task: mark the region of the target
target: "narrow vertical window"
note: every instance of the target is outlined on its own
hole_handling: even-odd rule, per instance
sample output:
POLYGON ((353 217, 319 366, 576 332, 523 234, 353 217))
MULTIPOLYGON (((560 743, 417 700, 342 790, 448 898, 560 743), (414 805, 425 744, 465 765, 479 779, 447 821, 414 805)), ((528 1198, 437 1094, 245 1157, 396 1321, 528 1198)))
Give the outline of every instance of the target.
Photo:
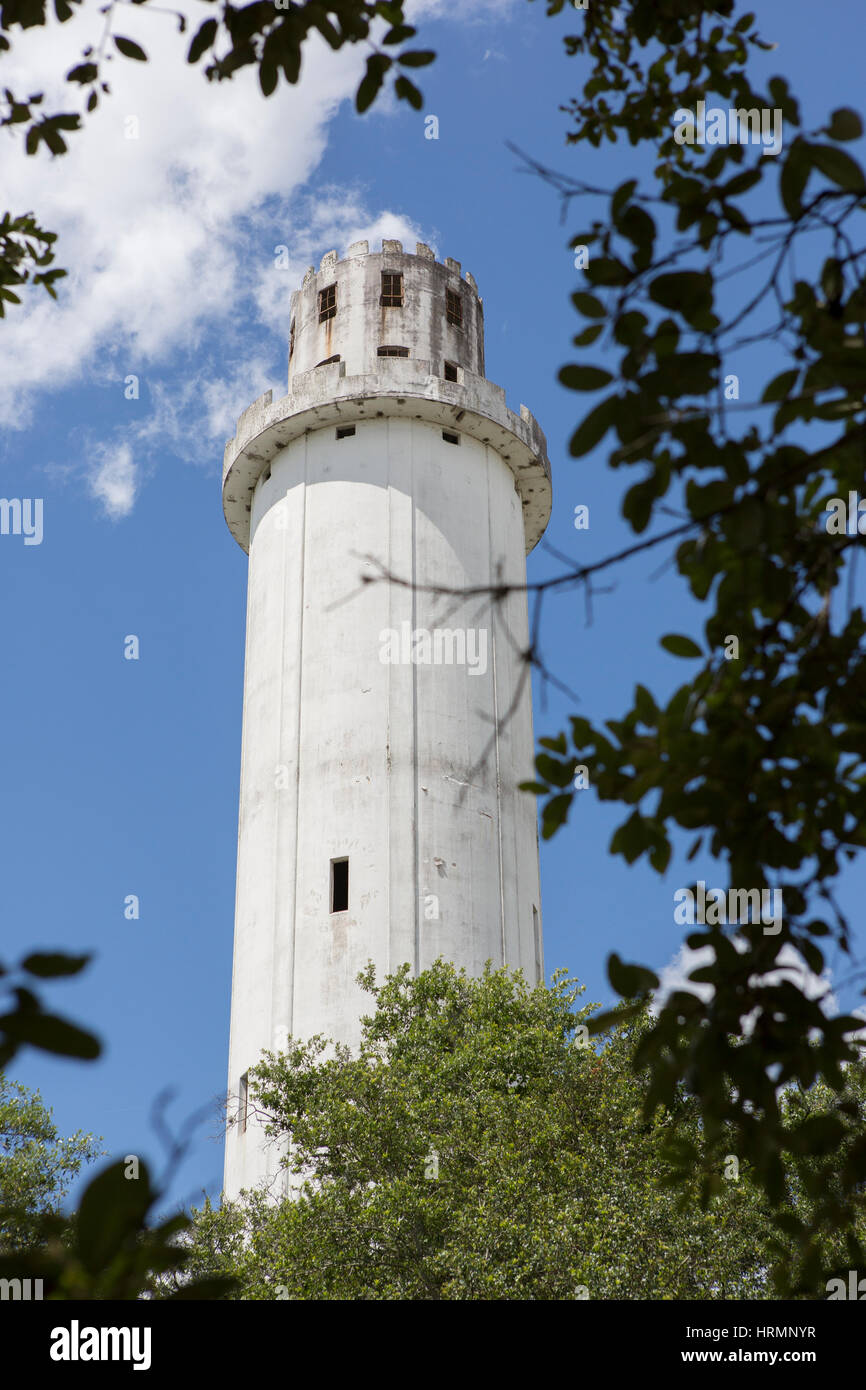
POLYGON ((336 283, 326 287, 319 292, 319 322, 323 322, 336 316, 336 283))
POLYGON ((535 951, 535 958, 537 983, 541 982, 543 978, 543 968, 542 947, 539 916, 537 907, 534 904, 532 909, 533 919, 533 928, 535 951))
POLYGON ((246 1072, 240 1077, 239 1092, 239 1112, 240 1132, 245 1133, 247 1129, 248 1115, 248 1072, 246 1072))
POLYGON ((349 858, 331 860, 331 914, 348 910, 349 858))
POLYGON ((463 314, 462 299, 459 292, 448 289, 446 289, 446 315, 448 324, 458 327, 462 327, 463 323, 463 314))
POLYGON ((381 283, 380 306, 387 307, 403 307, 403 273, 382 272, 381 283))
POLYGON ((289 353, 289 361, 291 361, 294 353, 295 343, 295 320, 294 317, 291 321, 290 330, 289 353))

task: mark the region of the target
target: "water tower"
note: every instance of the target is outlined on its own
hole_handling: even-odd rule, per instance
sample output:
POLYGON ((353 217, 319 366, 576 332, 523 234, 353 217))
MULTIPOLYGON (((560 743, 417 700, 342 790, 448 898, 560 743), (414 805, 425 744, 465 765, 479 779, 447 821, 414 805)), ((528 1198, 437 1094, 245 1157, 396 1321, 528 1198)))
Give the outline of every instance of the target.
POLYGON ((525 582, 525 557, 543 534, 552 505, 545 437, 527 408, 507 409, 504 391, 484 376, 483 308, 474 279, 452 258, 440 263, 423 243, 411 254, 389 239, 378 253, 356 242, 341 261, 332 250, 292 296, 287 395, 274 402, 270 390, 244 412, 223 459, 223 504, 228 527, 249 558, 238 853, 229 1071, 230 1112, 240 1117, 226 1137, 225 1188, 227 1196, 279 1174, 279 1155, 248 1111, 246 1075, 264 1050, 319 1033, 354 1046, 369 1002, 355 976, 372 958, 379 979, 406 961, 418 972, 441 956, 479 975, 487 962, 522 969, 530 983, 543 978, 536 801, 516 785, 532 774, 534 753, 530 685, 523 655, 529 645, 526 596, 519 592, 494 605, 483 596, 444 599, 426 586, 456 588, 525 582))

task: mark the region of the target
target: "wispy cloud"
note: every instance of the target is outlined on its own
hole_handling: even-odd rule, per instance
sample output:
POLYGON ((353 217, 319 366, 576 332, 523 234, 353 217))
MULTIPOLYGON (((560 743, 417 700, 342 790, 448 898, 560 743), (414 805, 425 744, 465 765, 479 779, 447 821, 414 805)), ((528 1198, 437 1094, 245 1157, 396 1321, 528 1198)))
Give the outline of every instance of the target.
POLYGON ((132 511, 138 488, 138 472, 129 444, 122 443, 115 446, 104 446, 98 447, 96 460, 87 477, 89 491, 101 504, 105 514, 114 521, 126 516, 132 511))

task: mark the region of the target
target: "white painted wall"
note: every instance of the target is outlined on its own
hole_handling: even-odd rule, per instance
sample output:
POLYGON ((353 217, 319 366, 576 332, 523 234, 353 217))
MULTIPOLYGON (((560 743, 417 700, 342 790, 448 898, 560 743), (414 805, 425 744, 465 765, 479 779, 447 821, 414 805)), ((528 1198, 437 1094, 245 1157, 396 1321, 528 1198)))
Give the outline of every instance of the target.
MULTIPOLYGON (((485 600, 447 600, 383 581, 362 585, 361 574, 378 572, 366 555, 414 584, 479 585, 525 580, 524 512, 510 466, 492 446, 461 432, 459 446, 443 441, 441 424, 387 411, 357 420, 355 436, 337 441, 332 421, 307 431, 276 451, 252 495, 229 1093, 236 1098, 241 1074, 291 1034, 304 1039, 317 1032, 355 1046, 369 1001, 354 979, 371 958, 379 979, 405 962, 422 970, 440 955, 479 975, 486 961, 520 968, 535 982, 541 953, 532 911, 540 912, 535 798, 515 789, 532 771, 534 754, 529 680, 508 723, 503 721, 525 669, 518 654, 528 646, 526 596, 514 595, 498 607, 485 600), (415 629, 486 629, 486 672, 472 675, 468 665, 384 664, 381 635, 405 623, 415 629), (330 861, 349 858, 349 910, 330 912, 330 861)), ((228 1196, 278 1173, 279 1153, 254 1123, 228 1131, 224 1188, 228 1196)))

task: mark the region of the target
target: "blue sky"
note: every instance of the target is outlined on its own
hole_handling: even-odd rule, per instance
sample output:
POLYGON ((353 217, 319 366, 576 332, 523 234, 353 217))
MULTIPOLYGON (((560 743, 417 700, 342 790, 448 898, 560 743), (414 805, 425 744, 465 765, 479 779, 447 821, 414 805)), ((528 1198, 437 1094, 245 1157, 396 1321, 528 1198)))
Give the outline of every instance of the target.
MULTIPOLYGON (((543 162, 609 188, 651 167, 630 148, 578 149, 563 142, 568 120, 558 109, 585 79, 585 60, 565 57, 560 38, 582 22, 570 14, 547 19, 542 0, 460 4, 458 21, 437 0, 418 6, 421 44, 438 50, 437 64, 420 74, 426 102, 420 114, 388 100, 361 119, 352 110, 361 56, 310 49, 300 89, 262 100, 250 73, 216 89, 182 65, 183 47, 167 18, 134 10, 120 28, 150 50, 154 66, 115 62, 114 94, 62 161, 5 154, 13 208, 34 207, 61 235, 58 260, 72 271, 57 306, 35 299, 3 325, 1 495, 44 498, 44 543, 0 537, 5 642, 3 815, 4 958, 41 946, 95 951, 96 959, 84 976, 47 991, 58 1010, 95 1028, 106 1042, 103 1059, 87 1065, 24 1054, 12 1067, 17 1080, 41 1088, 63 1132, 80 1127, 103 1135, 109 1152, 164 1159, 148 1116, 159 1091, 177 1088, 169 1117, 177 1123, 224 1091, 227 1058, 241 720, 246 559, 227 531, 220 508, 221 451, 239 413, 266 388, 284 394, 289 296, 308 264, 362 236, 424 240, 474 273, 485 301, 487 377, 504 387, 512 410, 526 402, 547 434, 555 487, 549 542, 577 561, 599 559, 631 539, 619 513, 626 477, 606 470, 603 449, 575 462, 566 448, 583 402, 555 379, 580 325, 568 299, 581 280, 567 243, 588 217, 576 204, 562 225, 555 193, 518 167, 509 139, 543 162), (575 504, 590 505, 590 530, 574 531, 575 504), (139 636, 140 661, 122 659, 126 634, 139 636), (439 116, 439 140, 424 140, 424 115, 439 116), (125 895, 139 895, 140 919, 124 919, 125 895), (275 269, 275 247, 288 247, 289 270, 275 269), (124 398, 129 374, 139 378, 139 399, 124 398), (139 122, 137 140, 121 130, 130 115, 139 122)), ((696 877, 679 857, 663 877, 606 855, 611 834, 624 815, 584 792, 566 827, 541 853, 546 971, 565 966, 587 986, 585 1001, 613 1002, 604 965, 609 950, 664 968, 682 942, 672 914, 672 890, 696 877)), ((651 581, 662 557, 656 553, 612 574, 588 621, 579 593, 548 600, 542 642, 547 663, 580 697, 579 712, 599 720, 627 709, 637 680, 663 697, 693 669, 658 648, 663 632, 699 632, 700 613, 671 572, 651 581)), ((763 59, 766 73, 785 73, 812 123, 862 92, 862 5, 838 0, 831 10, 799 0, 763 0, 760 30, 780 47, 763 59)), ((85 4, 83 17, 17 47, 21 72, 50 86, 92 36, 98 12, 85 4)), ((215 1123, 201 1125, 169 1196, 180 1201, 219 1191, 223 1151, 215 1123)), ((574 703, 535 684, 535 733, 557 733, 574 703)), ((731 366, 744 381, 763 382, 768 365, 758 349, 731 366)), ((858 866, 844 880, 840 900, 854 913, 866 879, 858 866)), ((557 568, 539 549, 530 559, 531 580, 557 568)))

